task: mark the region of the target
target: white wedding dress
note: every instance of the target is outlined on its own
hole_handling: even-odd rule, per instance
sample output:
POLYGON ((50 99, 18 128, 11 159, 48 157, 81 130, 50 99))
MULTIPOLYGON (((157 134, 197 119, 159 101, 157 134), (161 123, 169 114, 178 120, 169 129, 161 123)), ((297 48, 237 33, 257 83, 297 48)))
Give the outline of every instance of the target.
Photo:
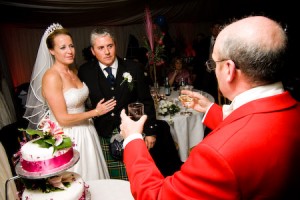
MULTIPOLYGON (((105 159, 103 155, 98 135, 94 126, 92 119, 90 119, 81 122, 77 125, 70 127, 62 127, 65 134, 69 136, 72 140, 74 144, 74 148, 80 153, 80 160, 71 168, 67 171, 72 171, 80 174, 84 181, 103 179, 108 179, 110 178, 108 170, 105 159)), ((85 111, 85 102, 88 97, 89 91, 87 86, 83 83, 83 87, 79 89, 75 88, 70 89, 64 93, 64 97, 66 102, 68 113, 80 113, 85 111)), ((51 114, 50 110, 50 120, 56 121, 55 117, 51 114)))

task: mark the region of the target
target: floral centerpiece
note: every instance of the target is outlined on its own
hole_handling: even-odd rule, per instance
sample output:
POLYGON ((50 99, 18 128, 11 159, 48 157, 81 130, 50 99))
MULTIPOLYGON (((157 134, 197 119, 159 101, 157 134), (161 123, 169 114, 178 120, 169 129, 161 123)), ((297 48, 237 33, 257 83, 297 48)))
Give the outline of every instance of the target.
POLYGON ((160 115, 165 116, 169 115, 173 116, 180 111, 180 110, 179 106, 178 106, 172 102, 167 100, 162 100, 159 102, 158 113, 160 115))
POLYGON ((157 66, 162 65, 164 62, 163 57, 165 56, 164 53, 165 49, 164 51, 165 46, 163 43, 163 39, 165 35, 165 33, 153 29, 154 27, 152 22, 151 15, 150 11, 148 7, 146 7, 145 12, 145 26, 147 38, 144 39, 144 46, 147 50, 148 64, 149 62, 150 70, 150 75, 154 82, 154 85, 157 86, 156 67, 157 66))
POLYGON ((173 116, 180 111, 180 107, 172 102, 167 100, 161 100, 160 102, 159 100, 158 110, 158 114, 162 116, 165 116, 170 115, 170 118, 169 123, 171 124, 173 123, 172 116, 173 116))
POLYGON ((71 147, 72 146, 72 142, 70 138, 64 135, 62 128, 58 126, 58 124, 54 122, 49 119, 43 119, 39 124, 37 130, 33 129, 18 129, 21 131, 25 131, 28 135, 33 136, 37 135, 40 138, 33 142, 36 143, 41 147, 44 148, 48 148, 53 147, 53 153, 58 150, 71 147))
POLYGON ((154 44, 153 51, 151 48, 148 40, 145 38, 144 42, 144 46, 147 50, 147 54, 146 54, 148 59, 149 65, 153 66, 154 64, 157 66, 162 65, 164 62, 163 58, 165 49, 164 50, 165 45, 163 43, 163 39, 165 35, 165 33, 161 32, 163 33, 154 33, 154 44))

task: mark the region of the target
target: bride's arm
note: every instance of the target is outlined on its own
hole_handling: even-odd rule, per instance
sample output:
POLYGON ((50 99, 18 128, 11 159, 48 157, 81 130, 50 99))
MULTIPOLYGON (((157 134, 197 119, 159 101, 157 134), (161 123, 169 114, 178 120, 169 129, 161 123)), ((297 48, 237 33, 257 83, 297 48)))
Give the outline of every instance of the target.
POLYGON ((51 110, 54 115, 60 126, 71 126, 76 124, 81 121, 104 114, 112 110, 116 104, 116 100, 111 100, 104 102, 104 98, 98 103, 96 108, 92 110, 86 112, 70 114, 67 112, 67 108, 63 93, 63 83, 61 78, 58 73, 54 73, 48 70, 45 74, 42 81, 42 93, 51 110))

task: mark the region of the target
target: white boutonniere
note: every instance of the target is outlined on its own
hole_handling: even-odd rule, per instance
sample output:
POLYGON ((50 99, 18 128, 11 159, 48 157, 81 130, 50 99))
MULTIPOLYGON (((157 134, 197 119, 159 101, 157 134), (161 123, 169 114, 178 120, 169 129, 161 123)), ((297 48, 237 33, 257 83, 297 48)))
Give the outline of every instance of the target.
POLYGON ((120 85, 121 85, 126 82, 127 82, 128 87, 130 91, 132 90, 134 86, 132 77, 130 73, 126 72, 124 73, 123 74, 123 78, 124 78, 120 85))

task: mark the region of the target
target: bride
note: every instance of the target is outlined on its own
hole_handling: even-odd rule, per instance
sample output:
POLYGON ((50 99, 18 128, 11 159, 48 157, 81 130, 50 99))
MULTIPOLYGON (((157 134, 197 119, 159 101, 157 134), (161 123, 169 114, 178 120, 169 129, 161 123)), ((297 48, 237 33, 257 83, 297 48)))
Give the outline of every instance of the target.
POLYGON ((100 179, 106 179, 110 178, 102 151, 97 133, 91 118, 105 114, 113 109, 116 103, 113 99, 106 101, 102 99, 94 110, 85 111, 85 103, 88 97, 89 91, 87 86, 79 80, 76 73, 71 69, 75 56, 75 50, 71 34, 59 24, 51 24, 47 29, 42 37, 31 79, 26 105, 26 111, 23 117, 29 120, 29 128, 35 129, 40 121, 45 115, 49 115, 50 119, 57 122, 63 129, 65 134, 71 138, 74 144, 74 148, 79 151, 80 155, 79 162, 69 170, 80 174, 85 181, 100 179))

